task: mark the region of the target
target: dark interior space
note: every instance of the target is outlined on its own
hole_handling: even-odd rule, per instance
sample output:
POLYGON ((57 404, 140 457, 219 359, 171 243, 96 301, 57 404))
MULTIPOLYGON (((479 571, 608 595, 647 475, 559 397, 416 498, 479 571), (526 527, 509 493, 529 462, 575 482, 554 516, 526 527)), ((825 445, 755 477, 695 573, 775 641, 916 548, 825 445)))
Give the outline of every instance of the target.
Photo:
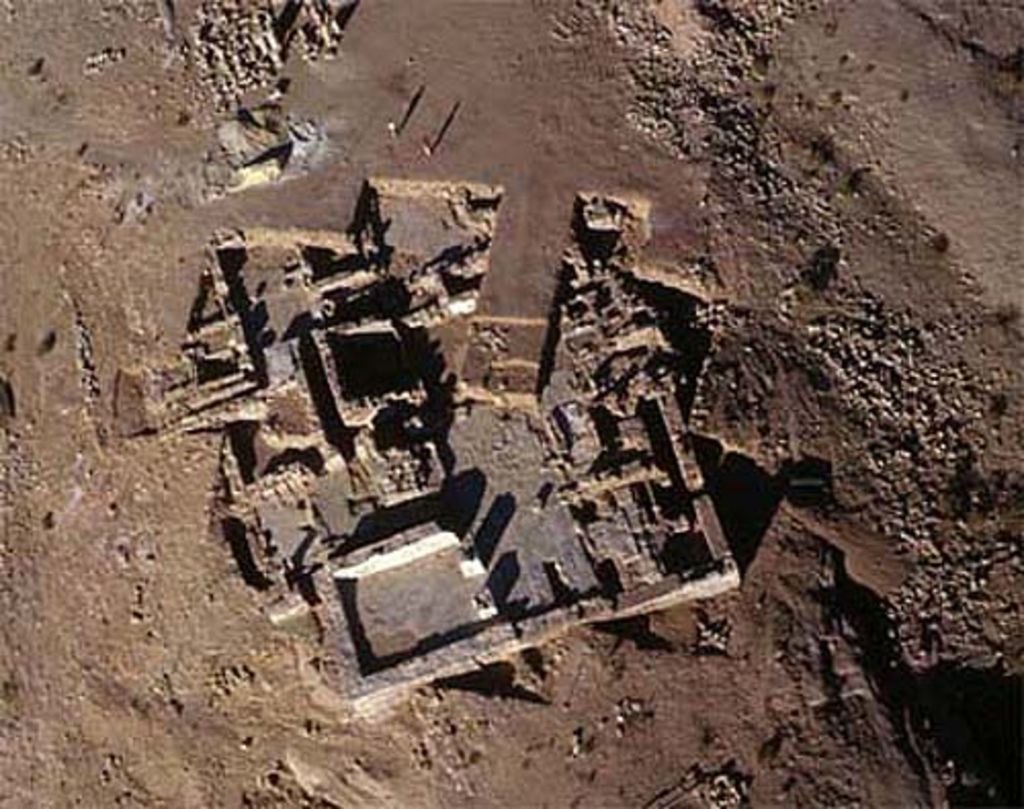
POLYGON ((374 445, 380 452, 393 449, 406 450, 415 454, 426 453, 426 443, 434 440, 436 436, 430 425, 426 424, 422 416, 423 408, 405 400, 397 399, 386 402, 377 412, 372 423, 374 445))
POLYGON ((321 602, 313 574, 321 567, 319 563, 309 563, 308 555, 316 540, 316 533, 307 529, 306 535, 286 561, 286 581, 290 587, 300 595, 306 603, 312 606, 318 606, 321 602))
POLYGON ((667 474, 680 500, 687 490, 681 468, 673 450, 673 442, 663 415, 660 408, 654 400, 643 400, 639 405, 638 414, 642 419, 649 437, 649 443, 657 466, 667 474))
POLYGON ((397 322, 396 327, 410 355, 414 357, 419 377, 427 395, 419 414, 428 433, 435 444, 445 475, 450 477, 455 471, 456 459, 449 443, 449 435, 454 416, 454 398, 458 380, 455 373, 449 369, 440 341, 434 338, 427 329, 411 328, 397 322))
POLYGON ((659 559, 666 571, 680 575, 702 570, 713 561, 707 543, 699 533, 691 532, 680 532, 668 536, 661 548, 659 559))
POLYGON ((715 439, 695 433, 690 433, 689 438, 694 457, 705 481, 715 473, 722 460, 723 450, 721 443, 715 439))
POLYGON ((246 526, 242 521, 229 516, 221 521, 222 534, 228 544, 235 562, 244 582, 249 586, 260 591, 267 590, 273 583, 260 568, 253 553, 246 526))
POLYGON ((255 435, 259 428, 259 423, 254 421, 241 421, 230 424, 227 430, 227 438, 229 447, 237 463, 240 476, 245 484, 252 484, 256 477, 256 471, 257 461, 254 444, 255 435))
POLYGON ((339 27, 344 30, 359 6, 361 0, 341 0, 336 5, 335 19, 339 27))
POLYGON ((553 602, 556 607, 561 607, 575 602, 579 595, 576 590, 569 586, 562 575, 556 562, 551 560, 545 560, 543 564, 543 570, 553 597, 553 602))
POLYGON ((660 515, 667 520, 676 520, 685 515, 692 520, 693 515, 691 502, 685 488, 681 488, 676 485, 664 485, 654 481, 650 487, 660 515))
POLYGON ((572 270, 569 265, 563 264, 559 270, 556 286, 552 302, 547 314, 547 325, 540 357, 536 388, 536 393, 539 397, 547 387, 555 367, 558 347, 561 341, 561 319, 562 309, 570 293, 570 278, 572 270))
POLYGON ((606 450, 616 449, 622 444, 618 424, 618 419, 602 404, 589 409, 589 415, 597 434, 602 447, 606 450))
POLYGON ((336 364, 338 381, 345 398, 354 401, 366 398, 378 397, 390 392, 412 390, 418 384, 418 374, 414 358, 409 356, 407 349, 395 332, 383 331, 359 332, 343 334, 327 333, 327 339, 336 364))
POLYGON ((274 20, 273 27, 274 33, 277 39, 284 44, 285 52, 293 35, 293 27, 295 24, 302 6, 301 0, 286 0, 274 20))
POLYGON ((305 382, 310 392, 310 397, 316 410, 325 439, 346 458, 352 457, 354 451, 352 434, 344 425, 340 417, 335 400, 325 373, 320 354, 314 341, 307 337, 299 340, 299 355, 305 382))
POLYGON ((595 575, 598 581, 602 594, 607 598, 615 602, 624 589, 622 584, 620 575, 613 560, 609 559, 602 559, 595 566, 595 575))
POLYGON ((198 384, 202 385, 226 378, 237 372, 238 366, 232 359, 221 357, 210 357, 199 355, 195 358, 196 377, 198 384))
POLYGON ((441 497, 435 493, 421 497, 408 500, 391 507, 378 509, 367 514, 360 519, 351 535, 340 544, 335 553, 341 554, 369 546, 389 537, 418 526, 438 521, 441 514, 441 497))
POLYGON ((374 654, 359 612, 357 599, 358 591, 358 579, 335 579, 335 584, 348 629, 356 654, 356 661, 360 671, 364 675, 378 670, 377 659, 374 654))
POLYGON ((335 290, 327 292, 324 297, 326 322, 327 326, 359 324, 368 321, 387 320, 403 316, 409 311, 412 298, 405 284, 399 278, 383 278, 368 287, 355 290, 335 290))

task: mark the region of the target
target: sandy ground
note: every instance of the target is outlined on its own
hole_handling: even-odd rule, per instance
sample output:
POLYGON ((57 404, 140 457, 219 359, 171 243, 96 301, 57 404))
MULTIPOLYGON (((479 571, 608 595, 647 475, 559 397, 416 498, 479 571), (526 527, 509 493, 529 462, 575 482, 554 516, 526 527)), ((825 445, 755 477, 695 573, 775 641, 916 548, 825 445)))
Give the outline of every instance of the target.
MULTIPOLYGON (((235 195, 215 194, 216 126, 226 119, 186 52, 199 2, 0 0, 0 610, 0 806, 814 806, 1009 805, 1020 801, 1022 526, 1021 281, 1024 220, 1021 143, 1024 16, 1015 4, 922 0, 819 3, 667 0, 363 0, 347 23, 336 60, 310 62, 293 53, 275 77, 291 79, 282 103, 291 114, 316 120, 327 134, 327 155, 305 174, 235 195), (648 195, 654 208, 650 261, 701 280, 725 312, 719 343, 706 371, 703 430, 725 442, 714 494, 745 578, 738 594, 624 624, 582 631, 506 664, 429 690, 377 722, 354 719, 322 679, 315 632, 283 632, 265 621, 210 519, 219 447, 214 436, 125 437, 112 402, 118 371, 162 365, 176 356, 208 243, 215 230, 257 225, 345 228, 365 177, 373 175, 486 181, 506 188, 484 303, 493 314, 544 317, 578 189, 626 190, 648 195), (778 474, 785 457, 828 458, 834 471, 837 507, 822 512, 779 501, 778 474), (388 133, 421 85, 424 95, 397 139, 388 133), (457 113, 437 148, 424 152, 454 107, 457 113), (170 39, 160 8, 175 9, 170 39)), ((252 90, 240 103, 260 102, 268 88, 252 90)))

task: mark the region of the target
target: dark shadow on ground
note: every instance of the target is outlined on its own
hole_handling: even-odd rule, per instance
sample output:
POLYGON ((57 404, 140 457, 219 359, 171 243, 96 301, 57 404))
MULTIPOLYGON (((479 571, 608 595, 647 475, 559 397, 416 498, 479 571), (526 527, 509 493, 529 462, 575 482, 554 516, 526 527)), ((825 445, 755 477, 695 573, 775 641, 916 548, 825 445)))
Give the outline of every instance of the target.
POLYGON ((726 539, 741 573, 745 573, 752 562, 786 492, 785 478, 781 475, 772 475, 749 457, 735 452, 723 453, 720 443, 706 437, 694 436, 695 452, 705 480, 705 487, 714 504, 726 539))
POLYGON ((505 662, 498 662, 464 674, 437 681, 436 686, 442 690, 454 690, 472 692, 488 698, 510 699, 548 706, 551 702, 541 695, 516 683, 516 671, 513 664, 505 662))
POLYGON ((521 568, 516 550, 505 552, 491 570, 487 579, 486 586, 499 613, 505 617, 520 617, 526 605, 525 599, 510 599, 511 594, 521 574, 521 568))
POLYGON ((875 685, 879 697, 893 717, 908 717, 909 722, 894 722, 905 757, 925 779, 927 767, 936 772, 949 761, 954 762, 955 781, 947 786, 947 798, 953 806, 1020 806, 1022 801, 1022 676, 1003 671, 998 665, 986 668, 942 662, 922 672, 911 669, 901 652, 893 623, 888 615, 885 601, 850 577, 843 562, 838 565, 834 588, 825 594, 826 605, 842 615, 860 652, 860 662, 875 685))
POLYGON ((624 642, 629 641, 639 650, 673 652, 676 648, 674 644, 651 629, 649 616, 643 615, 594 624, 593 628, 599 632, 615 637, 615 642, 611 650, 610 655, 616 653, 624 642))
POLYGON ((746 455, 733 451, 725 453, 719 441, 695 434, 692 438, 695 455, 705 481, 705 489, 712 499, 726 539, 741 573, 745 573, 753 561, 783 499, 797 507, 826 511, 834 507, 834 500, 831 463, 825 459, 809 456, 785 460, 777 473, 772 474, 746 455))
POLYGON ((443 485, 441 495, 441 514, 437 523, 446 530, 450 530, 461 538, 466 535, 478 515, 486 486, 486 475, 478 469, 474 468, 462 471, 446 479, 443 485))
POLYGON ((439 493, 433 493, 374 511, 362 517, 350 535, 331 554, 335 556, 372 545, 386 538, 419 525, 435 522, 441 528, 452 531, 461 536, 466 532, 478 513, 486 481, 482 472, 476 468, 465 470, 447 478, 439 493))
POLYGON ((489 567, 499 543, 514 515, 517 507, 515 496, 507 492, 495 497, 482 523, 474 535, 473 543, 477 556, 485 567, 489 567))

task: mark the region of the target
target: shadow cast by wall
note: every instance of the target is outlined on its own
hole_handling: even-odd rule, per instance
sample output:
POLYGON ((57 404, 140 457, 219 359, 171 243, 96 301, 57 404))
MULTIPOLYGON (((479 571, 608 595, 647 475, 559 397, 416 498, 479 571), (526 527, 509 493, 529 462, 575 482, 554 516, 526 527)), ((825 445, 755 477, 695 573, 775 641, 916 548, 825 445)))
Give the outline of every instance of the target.
POLYGON ((515 666, 507 662, 498 662, 464 674, 442 679, 436 682, 436 687, 442 690, 452 690, 470 692, 492 699, 507 699, 542 705, 550 705, 550 700, 539 694, 517 683, 515 666))

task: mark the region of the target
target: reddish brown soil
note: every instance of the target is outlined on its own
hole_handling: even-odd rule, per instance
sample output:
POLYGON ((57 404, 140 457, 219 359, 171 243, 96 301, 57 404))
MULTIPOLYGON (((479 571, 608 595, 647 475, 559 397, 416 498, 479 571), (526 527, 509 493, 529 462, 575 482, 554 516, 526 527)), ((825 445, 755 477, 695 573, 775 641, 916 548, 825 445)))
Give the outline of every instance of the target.
MULTIPOLYGON (((811 3, 563 0, 365 0, 351 17, 336 61, 286 63, 288 111, 320 121, 329 136, 329 159, 300 178, 214 199, 207 183, 221 119, 190 62, 166 46, 157 1, 0 2, 0 530, 0 806, 699 806, 1008 805, 1020 800, 1022 440, 1020 280, 1024 243, 1021 151, 1023 14, 1015 5, 946 0, 811 3), (163 365, 176 356, 208 241, 217 229, 258 225, 345 228, 365 177, 375 175, 488 181, 506 188, 485 297, 489 312, 544 317, 578 189, 625 190, 648 195, 654 207, 650 260, 699 279, 724 309, 719 343, 706 371, 704 433, 722 438, 726 455, 714 477, 719 512, 745 570, 742 590, 721 600, 576 634, 496 668, 430 689, 378 722, 356 720, 317 674, 317 634, 275 629, 264 619, 210 519, 219 447, 213 435, 125 437, 113 394, 119 371, 163 365), (780 470, 786 457, 826 458, 833 468, 836 506, 822 511, 781 500, 780 470), (125 48, 124 58, 87 75, 85 59, 103 48, 125 48), (397 140, 387 132, 421 84, 424 97, 397 140), (431 156, 422 149, 457 103, 456 118, 431 156), (124 215, 141 190, 154 200, 147 215, 124 215)), ((173 2, 181 38, 200 3, 173 2)))

